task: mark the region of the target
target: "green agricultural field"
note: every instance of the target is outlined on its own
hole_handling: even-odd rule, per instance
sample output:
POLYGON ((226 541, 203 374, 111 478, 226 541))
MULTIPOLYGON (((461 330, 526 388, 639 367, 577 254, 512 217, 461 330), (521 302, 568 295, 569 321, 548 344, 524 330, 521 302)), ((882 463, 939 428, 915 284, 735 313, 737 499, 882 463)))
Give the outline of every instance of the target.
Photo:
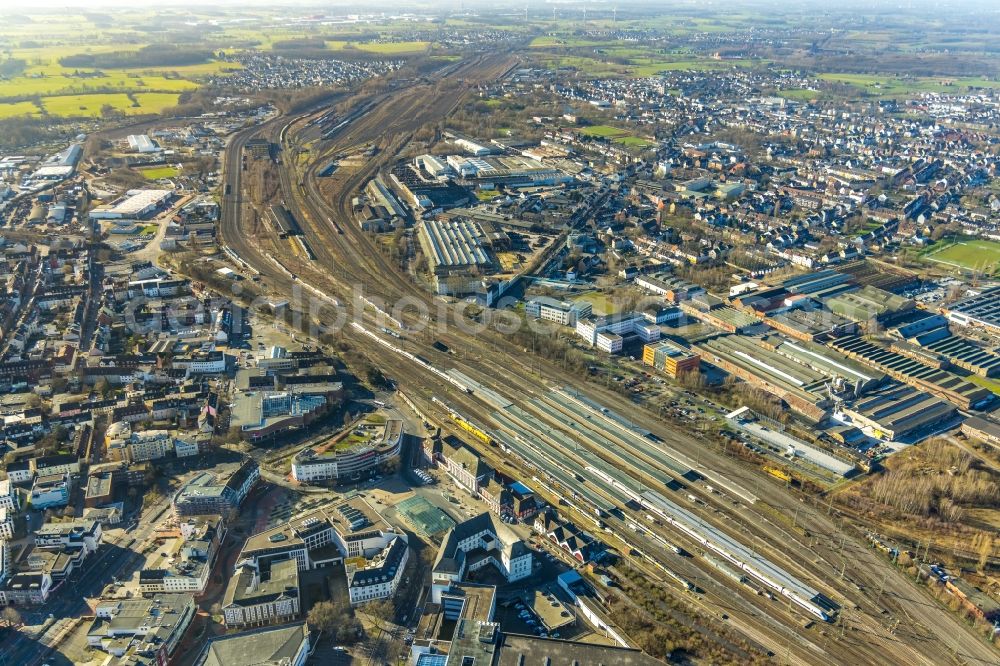
POLYGON ((100 117, 104 106, 109 105, 117 110, 125 112, 132 107, 132 102, 125 93, 108 93, 110 94, 69 95, 42 97, 42 105, 48 115, 63 117, 100 117))
MULTIPOLYGON (((589 42, 586 46, 593 47, 592 51, 581 50, 579 55, 567 55, 556 58, 539 56, 545 67, 568 67, 576 69, 588 76, 597 77, 625 76, 630 77, 648 77, 671 71, 699 71, 718 70, 767 64, 767 60, 735 59, 718 60, 697 56, 691 53, 651 46, 622 46, 612 42, 589 42), (619 60, 613 63, 606 59, 614 58, 619 60)), ((548 45, 559 39, 551 37, 539 38, 548 50, 547 54, 558 54, 561 49, 568 49, 579 44, 567 37, 564 44, 548 45)))
POLYGON ((22 76, 0 82, 0 101, 38 95, 43 96, 51 96, 73 94, 85 94, 89 92, 123 92, 140 91, 181 92, 197 88, 198 84, 190 80, 153 75, 130 74, 120 71, 98 76, 79 77, 62 75, 44 76, 22 76))
POLYGON ((48 96, 41 98, 41 103, 47 114, 60 117, 101 117, 103 105, 110 105, 116 110, 128 115, 155 114, 160 113, 166 108, 176 105, 179 95, 175 93, 138 93, 134 95, 140 106, 135 106, 132 100, 124 93, 97 93, 93 94, 48 96))
POLYGON ((358 48, 362 50, 385 55, 391 55, 422 52, 428 48, 430 42, 420 41, 408 41, 404 42, 374 43, 367 43, 357 44, 358 48))
POLYGON ((120 71, 131 74, 167 76, 174 79, 178 77, 186 79, 214 76, 243 69, 243 65, 236 62, 213 60, 212 61, 193 65, 133 68, 112 71, 120 71))
POLYGON ((66 68, 59 64, 60 59, 69 56, 83 54, 96 54, 116 52, 135 52, 142 46, 135 44, 106 44, 102 45, 53 45, 44 47, 20 48, 11 50, 11 57, 23 60, 27 63, 25 75, 54 75, 72 73, 74 68, 66 68))
POLYGON ((133 107, 125 111, 130 114, 142 113, 140 114, 161 113, 166 109, 177 105, 180 95, 175 93, 148 92, 150 93, 136 93, 132 96, 139 102, 139 108, 133 107))
POLYGON ((629 68, 629 72, 632 76, 641 77, 655 76, 666 71, 703 71, 729 69, 735 67, 751 67, 758 64, 766 64, 765 60, 733 59, 722 60, 702 59, 663 60, 654 58, 634 58, 629 68))
POLYGON ((619 42, 613 41, 585 40, 566 35, 567 36, 543 36, 535 37, 530 44, 530 48, 561 48, 584 47, 595 47, 612 46, 619 42))
POLYGON ((32 116, 39 115, 40 111, 37 105, 32 102, 19 102, 10 104, 4 103, 0 103, 0 119, 31 115, 32 116))
POLYGON ((593 58, 592 57, 572 57, 544 58, 540 60, 540 66, 550 69, 569 68, 577 70, 585 76, 599 78, 622 76, 626 74, 626 66, 604 62, 593 58))
POLYGON ((996 273, 1000 267, 1000 242, 978 239, 957 242, 939 249, 933 249, 924 256, 928 260, 970 270, 982 271, 988 273, 996 273))
POLYGON ((348 47, 367 52, 385 55, 393 55, 419 53, 425 51, 431 43, 423 41, 385 42, 364 42, 358 43, 347 41, 337 41, 326 41, 327 48, 333 50, 342 50, 348 47))
POLYGON ((135 43, 113 43, 90 45, 52 43, 50 46, 12 49, 9 55, 27 62, 23 75, 0 81, 0 119, 24 115, 39 115, 41 111, 34 101, 26 98, 38 98, 45 113, 58 117, 100 117, 102 107, 107 104, 128 115, 157 114, 177 105, 180 93, 198 88, 198 79, 242 68, 240 64, 214 61, 188 66, 115 69, 66 68, 59 63, 59 59, 73 55, 139 50, 143 45, 135 43))
POLYGON ((955 93, 963 91, 968 87, 1000 88, 1000 82, 981 78, 963 77, 912 77, 900 78, 887 76, 847 73, 822 73, 818 78, 825 80, 854 86, 873 96, 903 96, 926 92, 955 93))
POLYGON ((151 180, 157 180, 167 178, 173 178, 179 175, 181 171, 178 168, 169 166, 163 166, 144 169, 139 170, 145 178, 151 180))

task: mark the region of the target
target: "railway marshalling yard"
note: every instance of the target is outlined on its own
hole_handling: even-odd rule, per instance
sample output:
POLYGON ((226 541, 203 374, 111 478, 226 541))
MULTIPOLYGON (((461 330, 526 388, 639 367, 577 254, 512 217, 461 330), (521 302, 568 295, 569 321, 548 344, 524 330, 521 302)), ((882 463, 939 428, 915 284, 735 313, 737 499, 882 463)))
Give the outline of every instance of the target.
MULTIPOLYGON (((454 434, 463 434, 448 415, 462 415, 482 425, 499 446, 471 441, 487 460, 516 477, 533 478, 545 498, 591 530, 599 507, 609 532, 600 532, 636 569, 678 598, 690 612, 707 619, 713 633, 745 639, 760 655, 770 652, 783 663, 891 664, 997 663, 997 652, 863 542, 863 535, 840 521, 828 508, 781 486, 727 455, 716 443, 641 412, 617 394, 589 385, 581 398, 561 390, 578 382, 554 363, 531 356, 488 327, 474 335, 432 313, 430 330, 416 333, 417 318, 404 313, 401 339, 379 333, 386 319, 367 307, 353 327, 343 328, 344 339, 382 369, 424 414, 454 434), (769 596, 762 582, 739 583, 707 563, 704 546, 631 501, 622 487, 636 493, 654 491, 690 514, 703 530, 733 541, 794 581, 832 601, 836 608, 830 623, 820 622, 780 593, 769 596), (593 470, 602 470, 618 481, 618 490, 593 470), (436 340, 454 352, 447 355, 431 347, 436 340), (667 544, 678 545, 692 557, 677 555, 667 544), (687 591, 675 575, 693 584, 687 591)), ((227 148, 225 167, 227 189, 220 228, 224 244, 239 257, 241 270, 258 274, 267 294, 287 298, 298 291, 308 299, 321 293, 333 311, 334 303, 350 303, 357 284, 373 302, 395 303, 404 297, 438 314, 442 305, 383 255, 352 220, 351 200, 378 170, 392 162, 408 146, 413 131, 428 122, 445 119, 474 85, 498 79, 518 64, 509 55, 487 55, 448 64, 436 73, 437 84, 419 82, 349 99, 332 124, 323 125, 332 108, 326 106, 295 117, 279 118, 236 135, 227 148), (240 161, 244 144, 256 136, 279 144, 283 156, 297 155, 308 144, 308 159, 281 159, 280 199, 299 223, 302 239, 315 258, 290 252, 287 242, 265 227, 250 228, 242 187, 240 161), (376 146, 374 158, 321 186, 317 173, 336 156, 361 146, 376 146)))

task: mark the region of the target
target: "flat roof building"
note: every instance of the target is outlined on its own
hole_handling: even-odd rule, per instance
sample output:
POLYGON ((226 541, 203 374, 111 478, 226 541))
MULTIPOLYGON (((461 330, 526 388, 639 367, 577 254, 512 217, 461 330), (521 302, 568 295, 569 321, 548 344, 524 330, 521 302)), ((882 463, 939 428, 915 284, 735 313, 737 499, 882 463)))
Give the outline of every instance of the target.
POLYGON ((286 560, 271 563, 264 571, 259 565, 244 560, 238 564, 236 573, 229 581, 222 604, 225 627, 259 626, 287 621, 298 616, 301 610, 299 580, 299 570, 294 560, 286 560))
POLYGON ((236 664, 250 664, 290 666, 304 666, 310 653, 309 629, 303 621, 290 625, 253 630, 235 634, 212 637, 202 651, 195 662, 195 666, 232 666, 236 664))
POLYGON ((727 335, 702 341, 691 348, 701 354, 702 359, 755 386, 763 389, 781 399, 793 409, 814 421, 821 421, 828 415, 832 402, 823 392, 824 385, 830 378, 814 368, 798 363, 761 344, 761 339, 732 335, 727 335))
POLYGON ((288 522, 248 537, 240 556, 261 564, 287 559, 294 559, 302 570, 313 569, 354 557, 373 558, 399 535, 364 499, 356 497, 335 506, 298 515, 288 522))
POLYGON ((175 494, 173 500, 173 508, 175 515, 183 516, 216 514, 223 515, 231 509, 238 508, 260 477, 258 465, 254 460, 248 459, 238 465, 232 465, 219 472, 203 472, 198 474, 180 488, 175 494))
POLYGON ((192 596, 181 594, 162 594, 153 599, 127 599, 100 601, 95 610, 95 617, 87 634, 88 645, 119 658, 125 658, 122 663, 136 663, 165 664, 169 663, 195 615, 196 607, 192 596))
POLYGON ((398 455, 403 437, 403 422, 397 419, 389 419, 382 423, 370 422, 360 423, 341 437, 304 449, 292 458, 292 479, 302 483, 313 483, 355 481, 372 474, 384 463, 398 455))
POLYGON ((851 424, 876 437, 888 441, 905 440, 916 441, 942 427, 957 417, 957 409, 949 403, 909 386, 896 384, 867 395, 842 409, 851 424))
POLYGON ((996 448, 1000 448, 1000 423, 992 419, 976 416, 972 416, 964 421, 961 428, 962 433, 968 436, 990 444, 996 448))
POLYGON ((788 310, 768 314, 763 319, 766 324, 780 332, 803 341, 816 341, 858 332, 858 326, 856 322, 833 312, 817 309, 807 309, 795 308, 788 310))
POLYGON ((606 645, 578 642, 516 634, 503 634, 499 643, 498 657, 492 662, 497 666, 526 666, 533 665, 560 666, 598 665, 631 666, 662 666, 662 662, 637 649, 606 645))
POLYGON ((991 402, 995 398, 991 392, 964 379, 953 373, 931 367, 924 363, 885 348, 858 336, 847 336, 831 340, 829 346, 852 358, 863 362, 882 371, 893 378, 950 401, 962 409, 978 409, 991 402))
POLYGON ((680 375, 698 368, 700 363, 700 357, 689 350, 669 340, 661 340, 657 342, 645 345, 643 353, 643 363, 662 371, 672 378, 676 378, 680 375))
POLYGON ((418 230, 418 235, 430 262, 431 271, 435 273, 445 273, 455 270, 464 270, 474 268, 493 268, 494 262, 484 246, 484 234, 479 225, 474 222, 463 220, 440 221, 436 220, 428 220, 420 223, 418 230))
POLYGON ((825 300, 824 305, 827 309, 834 313, 863 324, 875 321, 884 322, 890 320, 895 315, 911 311, 915 308, 915 301, 899 296, 873 286, 868 285, 859 290, 839 293, 825 300))
POLYGON ((139 219, 147 217, 164 205, 174 196, 174 190, 139 189, 127 191, 125 196, 109 206, 100 206, 91 210, 89 214, 90 220, 139 219))
POLYGON ((948 319, 959 325, 983 328, 995 334, 1000 334, 1000 286, 995 286, 984 290, 978 294, 958 301, 947 308, 948 319))
POLYGON ((551 321, 566 326, 575 326, 578 319, 592 316, 592 305, 586 301, 574 302, 567 302, 544 296, 536 296, 527 299, 525 303, 525 315, 547 321, 551 321))
POLYGON ((141 153, 151 153, 159 151, 159 146, 147 135, 143 134, 141 135, 128 135, 127 140, 130 151, 141 153))
POLYGON ((277 434, 304 427, 327 410, 329 402, 325 395, 302 395, 289 391, 243 391, 236 394, 231 407, 231 425, 238 427, 241 437, 250 441, 259 441, 277 434))

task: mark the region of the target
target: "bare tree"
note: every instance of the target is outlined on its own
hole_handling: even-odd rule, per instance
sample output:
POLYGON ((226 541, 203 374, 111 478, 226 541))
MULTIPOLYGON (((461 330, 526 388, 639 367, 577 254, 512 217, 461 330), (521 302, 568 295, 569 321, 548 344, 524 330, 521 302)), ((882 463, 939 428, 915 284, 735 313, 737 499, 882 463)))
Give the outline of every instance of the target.
POLYGON ((23 622, 20 614, 14 607, 8 606, 2 610, 2 618, 6 625, 6 626, 11 627, 18 626, 23 622))
POLYGON ((373 600, 363 606, 363 611, 373 622, 379 629, 385 631, 395 616, 395 606, 391 599, 373 600))
POLYGON ((315 604, 309 611, 307 617, 307 621, 310 626, 325 633, 331 633, 335 631, 339 622, 339 612, 335 605, 329 601, 322 601, 315 604))

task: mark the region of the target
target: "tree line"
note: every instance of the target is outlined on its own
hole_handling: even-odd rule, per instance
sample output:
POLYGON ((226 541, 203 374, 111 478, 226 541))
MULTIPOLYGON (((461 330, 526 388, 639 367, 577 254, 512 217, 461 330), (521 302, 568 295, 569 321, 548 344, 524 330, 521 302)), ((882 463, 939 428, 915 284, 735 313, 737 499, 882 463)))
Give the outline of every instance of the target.
POLYGON ((148 45, 136 51, 119 51, 93 54, 85 53, 66 56, 58 60, 61 65, 70 68, 92 68, 103 69, 184 66, 204 63, 212 58, 213 54, 209 49, 178 48, 171 45, 148 45))

